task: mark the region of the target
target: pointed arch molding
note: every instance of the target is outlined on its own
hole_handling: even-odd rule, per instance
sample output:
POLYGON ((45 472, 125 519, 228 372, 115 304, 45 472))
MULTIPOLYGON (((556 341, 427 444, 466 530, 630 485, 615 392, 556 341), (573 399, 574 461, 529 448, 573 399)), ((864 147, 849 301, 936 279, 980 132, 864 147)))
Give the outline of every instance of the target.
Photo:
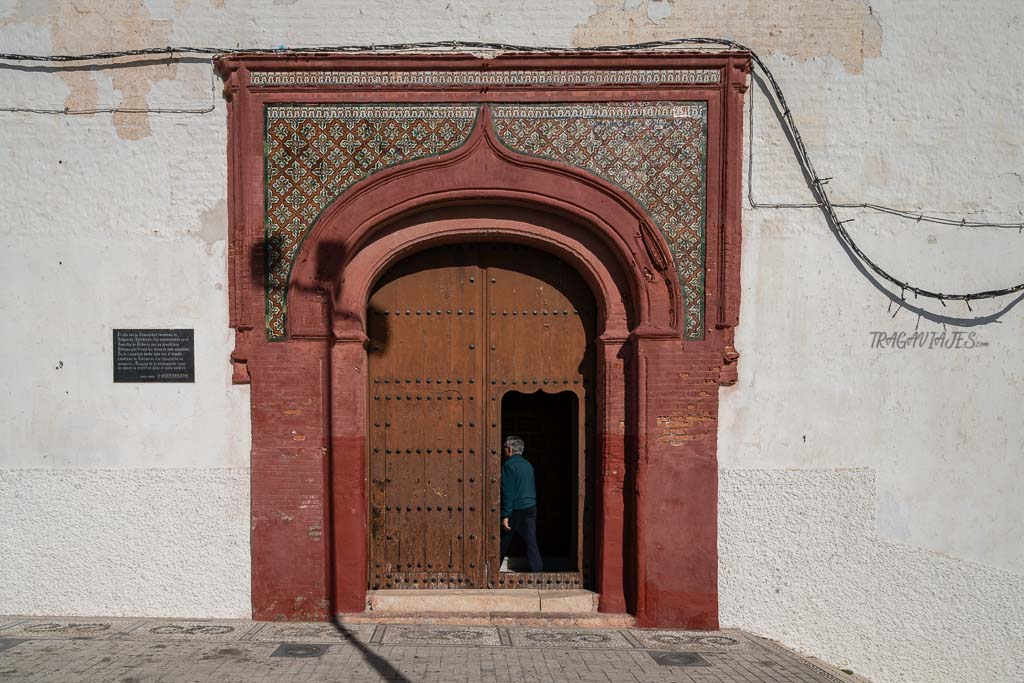
MULTIPOLYGON (((608 440, 603 497, 624 499, 606 510, 602 609, 630 609, 642 623, 702 627, 717 624, 715 475, 717 392, 707 387, 736 381, 733 329, 738 324, 742 115, 751 58, 742 53, 509 54, 488 58, 466 55, 235 55, 217 59, 228 104, 229 255, 230 325, 235 329, 234 382, 253 384, 253 614, 268 618, 309 618, 359 604, 359 555, 338 553, 339 538, 354 544, 365 530, 357 463, 338 454, 362 449, 360 394, 358 377, 365 301, 375 272, 411 250, 449 241, 481 239, 519 242, 554 252, 588 278, 607 311, 600 343, 607 365, 608 440), (640 523, 670 503, 692 517, 685 549, 665 550, 656 524, 640 523), (661 459, 689 482, 645 500, 630 498, 661 459), (670 560, 693 571, 685 580, 665 564, 670 560), (306 501, 300 508, 283 510, 289 497, 306 501), (323 490, 296 493, 319 480, 323 490), (282 520, 306 524, 298 534, 282 520)), ((659 471, 649 489, 654 493, 673 476, 659 471)))

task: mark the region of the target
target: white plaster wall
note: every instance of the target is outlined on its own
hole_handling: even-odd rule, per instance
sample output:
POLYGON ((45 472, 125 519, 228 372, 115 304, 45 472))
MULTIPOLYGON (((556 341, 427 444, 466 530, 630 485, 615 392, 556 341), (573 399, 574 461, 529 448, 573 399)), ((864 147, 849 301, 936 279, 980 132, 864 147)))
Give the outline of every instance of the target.
MULTIPOLYGON (((944 306, 917 299, 922 314, 895 306, 849 261, 816 210, 751 209, 744 212, 739 382, 722 392, 719 433, 720 481, 720 579, 722 623, 754 630, 878 681, 1020 681, 1024 667, 1024 522, 1018 493, 1024 480, 1024 428, 1017 409, 1024 384, 1024 321, 1019 297, 944 306), (979 345, 971 349, 878 349, 871 346, 872 332, 959 332, 974 332, 979 345)), ((959 218, 1020 222, 1024 211, 1024 120, 1021 113, 1021 58, 1004 33, 1023 23, 1022 8, 1006 2, 967 7, 945 3, 875 3, 883 38, 880 58, 865 60, 863 73, 850 73, 826 59, 797 64, 780 54, 771 57, 819 169, 837 202, 872 202, 959 218)), ((1016 232, 917 224, 862 210, 842 209, 852 236, 881 266, 922 287, 946 291, 977 291, 1024 282, 1024 243, 1016 232)), ((759 203, 810 201, 789 160, 791 152, 762 94, 755 88, 751 193, 759 203)))
MULTIPOLYGON (((722 391, 719 438, 722 473, 721 593, 723 622, 773 637, 882 681, 1019 679, 1021 640, 1020 580, 1024 573, 1024 524, 1018 493, 1024 481, 1024 427, 1018 409, 1024 382, 1024 309, 1015 298, 948 307, 915 300, 924 315, 890 308, 890 300, 855 267, 814 209, 756 209, 745 206, 739 383, 722 391), (871 331, 972 331, 983 345, 970 349, 872 349, 871 331), (967 652, 978 669, 972 674, 956 659, 967 652)), ((148 488, 155 508, 174 506, 181 491, 160 478, 177 472, 217 500, 243 500, 248 459, 248 390, 230 385, 225 272, 225 117, 207 65, 79 73, 0 69, 0 106, 76 108, 122 104, 197 109, 215 104, 212 113, 72 116, 0 112, 0 259, 6 287, 0 351, 7 362, 0 408, 1 499, 35 500, 39 487, 77 492, 80 507, 91 503, 90 485, 116 475, 126 491, 134 477, 155 477, 166 484, 148 488), (114 385, 109 381, 111 327, 195 327, 197 351, 196 385, 114 385)), ((935 1, 627 0, 392 2, 138 0, 58 3, 0 0, 0 50, 76 52, 170 44, 269 46, 463 39, 567 46, 715 34, 744 41, 763 54, 783 85, 813 157, 837 202, 872 202, 978 220, 1024 221, 1024 59, 1019 48, 1024 6, 1003 0, 935 1)), ((1015 232, 918 224, 859 210, 841 210, 851 233, 879 264, 924 287, 955 291, 986 289, 1024 281, 1024 238, 1015 232)), ((192 616, 248 613, 248 577, 199 563, 196 574, 232 596, 230 610, 184 593, 175 607, 120 565, 106 561, 126 588, 120 598, 97 592, 81 570, 63 573, 68 595, 81 594, 83 612, 152 614, 180 608, 192 616)), ((777 122, 756 85, 751 194, 761 203, 810 200, 777 122)), ((31 514, 0 540, 0 598, 0 611, 47 611, 50 587, 17 578, 27 565, 11 557, 50 557, 41 540, 48 527, 31 514)), ((81 552, 119 538, 128 552, 165 565, 189 549, 172 516, 152 516, 138 535, 128 514, 92 530, 81 552)), ((214 505, 194 510, 212 521, 190 532, 248 557, 245 515, 225 522, 214 505)), ((88 529, 74 514, 61 523, 88 529)))
POLYGON ((1 259, 6 289, 0 352, 6 360, 1 462, 6 467, 239 467, 248 463, 248 388, 231 386, 228 360, 233 334, 227 323, 226 266, 226 177, 224 113, 222 107, 207 116, 152 119, 153 134, 141 140, 121 140, 110 125, 110 118, 9 114, 0 129, 3 219, 0 223, 1 259), (112 329, 126 327, 183 327, 195 329, 196 384, 112 384, 112 329))
MULTIPOLYGON (((248 387, 231 386, 228 358, 234 337, 227 324, 225 107, 213 94, 210 68, 206 64, 178 69, 182 80, 157 83, 153 106, 196 108, 216 101, 216 111, 206 115, 154 115, 148 119, 150 133, 138 139, 122 139, 109 113, 90 117, 0 112, 0 267, 5 285, 0 352, 5 367, 0 416, 0 613, 249 617, 250 591, 248 454, 250 446, 248 387), (195 328, 196 384, 112 384, 112 328, 167 327, 195 328)), ((0 47, 4 50, 51 50, 50 11, 42 3, 0 4, 0 47), (22 21, 14 15, 35 11, 22 21)), ((69 85, 48 73, 0 70, 0 106, 64 107, 69 85)), ((121 96, 102 72, 97 107, 117 102, 121 96)))
POLYGON ((0 609, 7 614, 61 615, 249 617, 250 613, 249 506, 248 469, 76 469, 0 469, 0 548, 4 548, 0 569, 0 609))
POLYGON ((1004 682, 1024 680, 1024 575, 885 540, 877 533, 874 503, 875 475, 870 469, 790 470, 723 470, 720 479, 720 617, 723 625, 742 625, 874 680, 929 683, 967 681, 1004 682))

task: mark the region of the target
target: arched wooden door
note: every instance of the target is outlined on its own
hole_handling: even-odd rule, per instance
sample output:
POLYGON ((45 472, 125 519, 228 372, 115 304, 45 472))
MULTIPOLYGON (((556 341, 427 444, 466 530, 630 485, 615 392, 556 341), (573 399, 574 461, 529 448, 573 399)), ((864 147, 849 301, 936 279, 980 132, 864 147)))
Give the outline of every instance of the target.
POLYGON ((369 361, 369 588, 466 588, 499 587, 572 588, 590 584, 592 474, 588 476, 593 406, 593 352, 595 305, 591 291, 576 271, 550 254, 518 245, 476 244, 439 247, 406 258, 390 269, 375 287, 368 307, 369 361), (501 438, 515 428, 527 441, 525 457, 534 464, 538 487, 538 528, 542 552, 553 570, 538 574, 499 572, 501 438), (567 406, 555 418, 548 406, 567 406))

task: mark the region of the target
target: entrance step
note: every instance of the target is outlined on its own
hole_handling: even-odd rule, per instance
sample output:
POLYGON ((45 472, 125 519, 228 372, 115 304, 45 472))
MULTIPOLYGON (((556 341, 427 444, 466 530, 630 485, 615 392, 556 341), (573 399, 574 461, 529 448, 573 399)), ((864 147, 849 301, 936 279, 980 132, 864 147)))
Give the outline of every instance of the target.
POLYGON ((597 612, 598 595, 592 591, 582 590, 538 590, 518 589, 456 590, 383 590, 369 591, 367 595, 367 611, 378 613, 396 612, 409 613, 521 613, 531 614, 540 613, 588 614, 597 612))
POLYGON ((635 618, 628 614, 590 613, 586 614, 545 613, 506 613, 496 612, 483 614, 449 613, 440 612, 432 613, 365 612, 335 615, 339 624, 388 624, 443 625, 505 626, 509 627, 524 626, 601 628, 631 628, 635 626, 635 618))
POLYGON ((598 594, 584 590, 530 590, 522 589, 498 590, 384 590, 369 591, 367 595, 367 611, 363 613, 338 615, 341 623, 393 623, 438 624, 455 623, 479 625, 530 626, 583 626, 613 628, 632 626, 635 622, 632 615, 597 613, 598 594))

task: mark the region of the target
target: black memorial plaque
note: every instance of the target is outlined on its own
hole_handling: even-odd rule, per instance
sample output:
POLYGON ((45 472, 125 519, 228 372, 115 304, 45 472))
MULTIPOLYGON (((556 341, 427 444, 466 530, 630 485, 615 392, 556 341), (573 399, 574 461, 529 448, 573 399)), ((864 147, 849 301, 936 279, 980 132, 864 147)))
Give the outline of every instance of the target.
POLYGON ((194 348, 194 329, 113 329, 113 382, 118 383, 173 382, 182 383, 195 383, 194 348))

